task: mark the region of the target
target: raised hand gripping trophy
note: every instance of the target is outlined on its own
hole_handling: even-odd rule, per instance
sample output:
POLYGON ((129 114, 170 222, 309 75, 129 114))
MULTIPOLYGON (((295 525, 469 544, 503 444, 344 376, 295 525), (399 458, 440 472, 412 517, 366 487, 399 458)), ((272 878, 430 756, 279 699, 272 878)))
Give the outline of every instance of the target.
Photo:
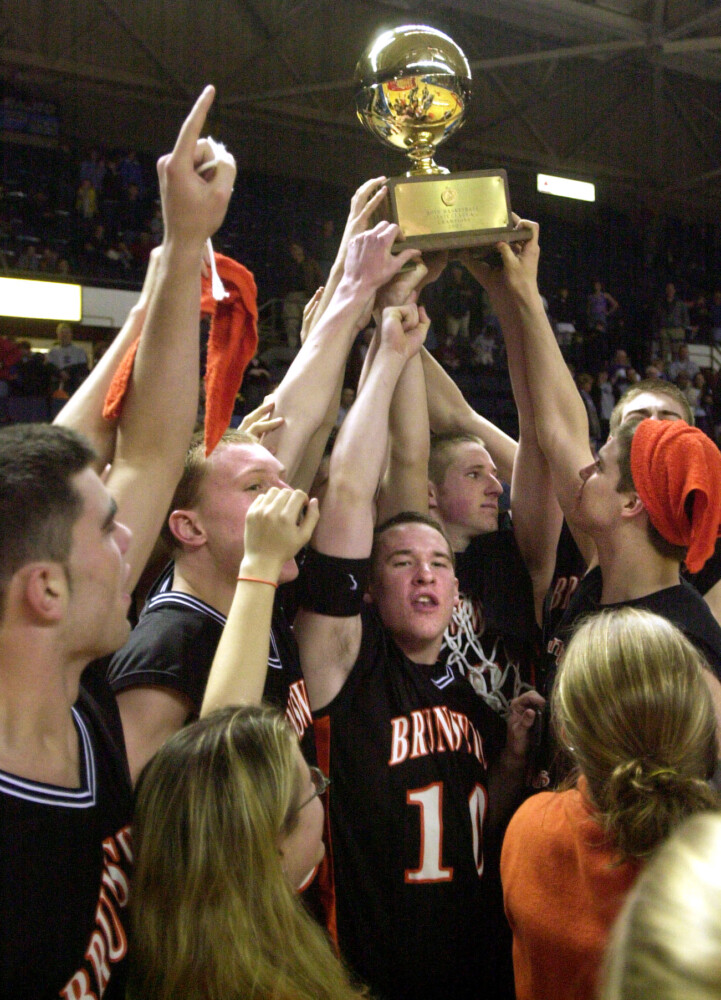
POLYGON ((462 51, 446 34, 427 26, 409 25, 381 33, 365 52, 356 66, 356 107, 361 122, 381 143, 408 154, 413 164, 408 174, 388 180, 391 219, 399 225, 405 238, 403 246, 428 250, 489 247, 501 240, 524 240, 531 237, 530 229, 513 229, 509 202, 507 176, 505 170, 485 170, 451 173, 433 162, 434 148, 462 126, 470 97, 471 70, 462 51))

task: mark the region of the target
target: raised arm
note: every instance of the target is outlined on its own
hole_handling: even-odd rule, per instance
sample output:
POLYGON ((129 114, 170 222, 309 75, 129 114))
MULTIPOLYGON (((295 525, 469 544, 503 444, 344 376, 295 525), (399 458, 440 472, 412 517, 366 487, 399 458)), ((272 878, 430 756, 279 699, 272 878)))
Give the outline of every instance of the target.
POLYGON ((430 435, 427 412, 425 383, 421 358, 417 354, 407 362, 396 385, 391 404, 389 420, 389 449, 388 462, 378 499, 377 512, 377 522, 382 522, 402 511, 415 511, 428 514, 428 467, 430 448, 430 435))
POLYGON ((339 248, 321 297, 318 308, 311 320, 311 327, 317 323, 328 305, 344 275, 346 258, 351 241, 369 228, 370 222, 375 212, 387 196, 386 178, 382 176, 365 181, 356 191, 351 200, 349 212, 339 248))
POLYGON ((235 704, 259 704, 262 698, 268 666, 270 629, 276 587, 282 568, 309 540, 318 521, 318 503, 301 491, 273 487, 254 501, 247 514, 244 538, 244 554, 239 570, 237 586, 225 627, 212 664, 201 709, 201 716, 217 708, 235 704))
POLYGON ((96 470, 100 475, 113 458, 116 442, 117 422, 106 420, 103 416, 103 405, 115 372, 130 346, 140 337, 145 322, 157 271, 161 248, 155 248, 151 253, 143 287, 138 301, 131 309, 124 324, 102 357, 81 385, 63 407, 53 422, 80 432, 89 439, 97 455, 96 470))
POLYGON ((408 259, 418 256, 418 251, 408 250, 394 256, 390 251, 399 231, 397 226, 382 221, 374 229, 354 237, 348 247, 343 275, 330 302, 291 365, 275 395, 275 415, 285 419, 282 425, 262 442, 273 451, 286 469, 286 476, 292 482, 311 438, 324 421, 353 341, 358 331, 364 327, 377 290, 392 278, 408 259))
MULTIPOLYGON (((366 559, 371 553, 374 524, 374 499, 386 457, 389 409, 396 385, 406 362, 418 351, 429 325, 425 312, 413 305, 390 308, 384 312, 377 351, 357 398, 343 422, 331 457, 328 487, 323 505, 323 513, 313 537, 313 548, 323 554, 348 559, 366 559)), ((301 609, 295 623, 304 675, 312 706, 319 709, 329 703, 342 687, 357 658, 361 639, 360 616, 333 617, 301 609)))
POLYGON ((550 467, 538 441, 533 403, 530 390, 523 329, 504 273, 484 263, 469 259, 466 265, 487 290, 493 308, 499 318, 506 346, 510 379, 519 417, 519 440, 515 456, 511 484, 511 506, 515 537, 532 581, 536 619, 541 624, 543 601, 552 579, 562 521, 562 513, 555 495, 550 467))
POLYGON ((572 525, 574 518, 576 500, 580 483, 579 470, 594 461, 589 446, 588 420, 584 404, 564 360, 546 315, 537 284, 537 268, 539 255, 538 224, 515 218, 518 224, 533 228, 532 239, 513 248, 507 243, 498 244, 503 263, 498 271, 475 269, 486 286, 503 329, 517 330, 522 344, 528 394, 532 406, 538 443, 550 466, 555 490, 564 513, 572 525))
POLYGON ((134 532, 128 557, 131 564, 130 587, 135 584, 156 539, 181 470, 184 456, 196 417, 199 361, 200 262, 205 241, 216 231, 224 219, 235 176, 234 158, 199 137, 214 96, 214 88, 206 87, 182 126, 173 152, 157 161, 165 230, 155 284, 119 424, 115 453, 107 483, 118 504, 119 516, 134 532), (201 170, 203 163, 218 159, 214 168, 201 170))
POLYGON ((435 434, 454 433, 468 433, 477 435, 483 440, 502 480, 510 484, 517 447, 517 442, 491 422, 473 410, 449 375, 424 347, 421 352, 427 392, 427 402, 431 432, 435 434))

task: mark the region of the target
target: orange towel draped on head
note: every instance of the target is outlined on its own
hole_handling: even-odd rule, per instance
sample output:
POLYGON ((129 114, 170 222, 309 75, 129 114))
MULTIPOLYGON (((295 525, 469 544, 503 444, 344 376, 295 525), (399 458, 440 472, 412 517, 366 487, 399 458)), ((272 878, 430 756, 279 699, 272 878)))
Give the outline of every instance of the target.
MULTIPOLYGON (((227 294, 223 300, 217 301, 213 298, 210 277, 202 279, 201 314, 211 316, 205 380, 206 388, 205 442, 206 455, 211 453, 230 423, 235 399, 246 368, 256 351, 258 342, 256 284, 250 271, 233 259, 214 253, 217 270, 227 294)), ((106 419, 117 419, 122 409, 122 403, 130 380, 139 340, 128 349, 114 376, 106 397, 103 414, 106 419)))
POLYGON ((670 544, 687 547, 686 565, 691 573, 699 572, 714 550, 717 538, 721 530, 721 452, 706 434, 682 421, 662 421, 646 419, 639 424, 631 443, 631 470, 636 490, 644 504, 652 524, 670 544), (690 520, 686 513, 686 501, 690 493, 694 493, 690 520))
POLYGON ((232 259, 216 253, 215 260, 218 273, 228 296, 218 302, 213 298, 210 277, 202 279, 201 313, 212 317, 208 345, 205 381, 206 391, 205 439, 206 456, 211 453, 230 423, 234 404, 246 367, 255 354, 258 342, 257 325, 257 289, 252 273, 242 265, 232 259))

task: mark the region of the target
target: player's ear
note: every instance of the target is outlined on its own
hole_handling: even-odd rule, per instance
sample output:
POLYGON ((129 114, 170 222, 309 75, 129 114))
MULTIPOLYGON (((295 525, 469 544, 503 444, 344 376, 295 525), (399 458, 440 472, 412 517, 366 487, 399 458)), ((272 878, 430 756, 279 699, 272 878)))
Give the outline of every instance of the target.
POLYGON ((632 518, 637 516, 646 509, 638 493, 631 491, 626 494, 626 498, 623 503, 622 516, 626 518, 632 518))
POLYGON ((180 544, 188 548, 198 548, 206 542, 207 538, 205 530, 197 511, 193 510, 175 510, 169 515, 168 526, 173 536, 180 544))
POLYGON ((64 569, 59 562, 35 562, 24 565, 16 574, 10 586, 15 588, 17 593, 22 595, 25 607, 36 620, 45 623, 49 623, 61 620, 67 606, 69 594, 68 580, 64 569))

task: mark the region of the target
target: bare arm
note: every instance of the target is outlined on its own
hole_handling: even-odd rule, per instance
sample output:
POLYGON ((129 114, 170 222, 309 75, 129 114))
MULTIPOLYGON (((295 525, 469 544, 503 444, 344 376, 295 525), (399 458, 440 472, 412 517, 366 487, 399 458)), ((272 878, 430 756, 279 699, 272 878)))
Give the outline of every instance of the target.
MULTIPOLYGON (((387 444, 389 407, 397 381, 407 361, 419 348, 428 326, 427 318, 413 305, 385 310, 383 318, 380 343, 363 385, 340 430, 331 458, 328 488, 323 506, 323 515, 316 529, 313 541, 314 548, 325 554, 353 559, 368 558, 372 547, 373 529, 373 500, 384 465, 387 444)), ((312 706, 320 709, 331 701, 342 687, 357 658, 361 639, 361 617, 335 618, 301 609, 294 623, 305 680, 312 706)))
POLYGON ((425 348, 421 352, 426 383, 430 426, 433 433, 438 434, 458 432, 474 434, 481 437, 503 481, 510 483, 518 444, 511 437, 472 409, 453 380, 425 348))
POLYGON ((486 264, 470 259, 468 263, 469 269, 486 288, 494 310, 499 318, 506 345, 510 377, 519 418, 519 442, 515 458, 511 483, 511 504, 515 537, 532 581, 536 619, 541 624, 544 598, 552 579, 563 516, 555 495, 550 466, 539 444, 533 403, 529 385, 528 367, 522 327, 503 274, 486 264))
POLYGON ((576 500, 580 483, 579 470, 593 461, 589 445, 588 420, 584 404, 563 358, 543 307, 536 279, 539 253, 538 224, 517 220, 519 224, 532 227, 533 239, 513 249, 506 243, 498 244, 504 265, 497 272, 484 272, 483 278, 495 307, 502 311, 500 324, 519 329, 523 347, 527 385, 533 411, 538 443, 549 464, 558 500, 569 522, 574 520, 576 500))
POLYGON ((155 248, 151 254, 142 291, 137 303, 130 311, 123 326, 93 370, 65 405, 55 419, 54 423, 78 431, 89 439, 98 457, 94 467, 100 474, 112 460, 115 451, 117 423, 103 418, 103 407, 107 392, 118 367, 131 345, 140 337, 145 321, 157 270, 160 248, 155 248))
POLYGON ((318 502, 309 500, 303 491, 273 488, 258 497, 248 511, 245 528, 245 549, 235 593, 226 624, 212 664, 201 709, 201 716, 229 704, 259 704, 262 698, 268 666, 270 632, 275 590, 282 568, 309 540, 318 520, 318 502))
POLYGON ((214 96, 213 87, 205 89, 181 128, 173 153, 159 159, 158 170, 165 227, 156 281, 118 428, 116 450, 107 483, 119 506, 119 517, 134 531, 129 556, 131 565, 130 588, 135 584, 156 539, 179 475, 197 412, 198 357, 199 347, 198 324, 200 301, 200 261, 205 242, 223 222, 235 175, 235 163, 228 154, 222 155, 215 169, 198 173, 198 168, 216 155, 200 134, 214 96))
POLYGON ((116 696, 121 717, 131 778, 134 785, 142 769, 167 739, 180 730, 193 713, 193 706, 185 696, 168 688, 145 686, 138 686, 119 692, 116 696))
POLYGON ((396 256, 391 254, 391 247, 399 232, 398 227, 387 223, 380 223, 374 229, 354 237, 348 246, 343 277, 318 323, 314 326, 275 394, 275 415, 284 417, 284 424, 264 441, 285 467, 286 475, 292 482, 310 440, 325 418, 353 341, 358 331, 365 326, 365 320, 377 290, 395 275, 407 260, 418 255, 418 251, 408 250, 396 256))
POLYGON ((344 275, 346 258, 349 246, 353 238, 368 229, 372 217, 387 195, 386 178, 381 176, 365 182, 357 189, 352 198, 348 217, 337 255, 329 275, 327 283, 320 298, 318 310, 311 320, 311 327, 317 323, 328 305, 344 275))
POLYGON ((425 383, 421 358, 417 354, 406 363, 396 386, 391 403, 389 424, 390 440, 389 459, 378 500, 376 520, 380 523, 402 511, 415 511, 428 514, 428 465, 430 449, 430 435, 427 412, 425 383))

